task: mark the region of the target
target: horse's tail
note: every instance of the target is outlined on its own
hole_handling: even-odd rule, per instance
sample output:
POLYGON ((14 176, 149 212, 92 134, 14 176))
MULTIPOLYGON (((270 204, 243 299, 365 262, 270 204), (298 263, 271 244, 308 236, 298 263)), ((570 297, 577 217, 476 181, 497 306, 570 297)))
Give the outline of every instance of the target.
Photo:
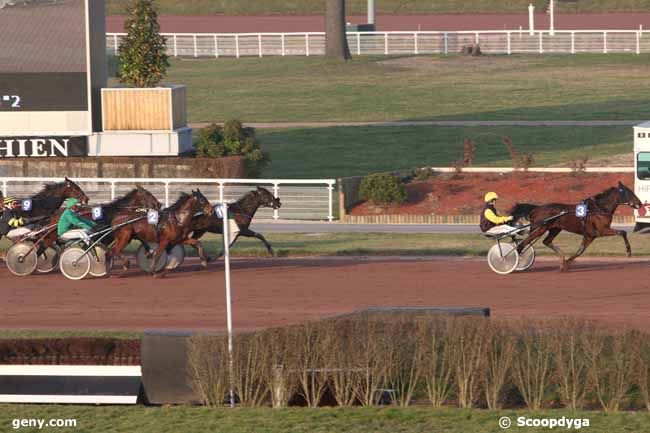
POLYGON ((516 221, 522 218, 529 219, 529 215, 537 208, 540 206, 532 204, 526 203, 516 203, 509 211, 510 215, 512 215, 515 221, 516 221))

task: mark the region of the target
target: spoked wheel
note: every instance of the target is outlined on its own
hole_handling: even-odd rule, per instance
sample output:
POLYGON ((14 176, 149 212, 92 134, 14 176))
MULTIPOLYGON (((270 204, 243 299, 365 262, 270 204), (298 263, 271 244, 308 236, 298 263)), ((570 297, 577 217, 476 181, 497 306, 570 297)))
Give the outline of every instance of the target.
POLYGON ((183 245, 175 245, 171 250, 167 258, 167 264, 165 269, 169 270, 173 270, 179 267, 184 261, 185 255, 185 251, 183 245))
POLYGON ((38 261, 36 251, 32 242, 21 242, 11 246, 7 252, 5 260, 9 269, 14 275, 21 276, 26 276, 31 274, 36 270, 38 261))
POLYGON ((514 271, 517 267, 519 263, 519 256, 516 250, 516 246, 505 242, 492 246, 488 252, 487 258, 490 268, 495 272, 499 274, 508 274, 514 271))
POLYGON ((79 280, 85 278, 90 271, 91 265, 89 254, 84 254, 85 251, 79 247, 70 247, 65 249, 61 255, 59 264, 61 271, 66 278, 73 280, 79 280))
POLYGON ((46 248, 42 253, 38 255, 38 258, 36 271, 40 273, 48 273, 52 271, 57 267, 59 260, 60 254, 60 250, 58 246, 52 246, 46 248))
POLYGON ((8 3, 8 0, 0 0, 0 9, 2 9, 6 7, 8 3))
POLYGON ((534 250, 533 245, 528 245, 519 255, 519 263, 516 269, 518 271, 525 271, 529 269, 534 263, 536 255, 534 250))
MULTIPOLYGON (((148 256, 144 245, 142 245, 138 248, 136 256, 136 260, 139 267, 144 271, 151 274, 152 270, 153 254, 157 248, 157 243, 147 243, 151 249, 151 256, 148 256)), ((163 251, 160 256, 156 264, 155 269, 156 273, 161 271, 165 268, 167 264, 168 258, 166 251, 163 251)))
POLYGON ((91 251, 88 255, 90 259, 91 265, 89 273, 91 276, 98 277, 103 277, 107 275, 112 266, 113 261, 111 257, 110 262, 111 263, 107 263, 107 249, 102 245, 96 245, 94 248, 95 255, 91 251))

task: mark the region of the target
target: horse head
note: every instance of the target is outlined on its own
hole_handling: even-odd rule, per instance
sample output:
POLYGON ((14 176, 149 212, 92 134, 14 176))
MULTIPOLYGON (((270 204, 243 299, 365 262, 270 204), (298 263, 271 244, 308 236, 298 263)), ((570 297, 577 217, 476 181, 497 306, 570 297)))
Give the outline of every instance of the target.
POLYGON ((617 203, 627 205, 635 209, 638 209, 642 207, 642 203, 632 190, 619 181, 618 183, 617 190, 618 194, 617 199, 617 203))
POLYGON ((195 190, 197 191, 192 190, 192 196, 195 201, 195 206, 194 204, 195 210, 203 212, 206 216, 212 216, 215 212, 214 207, 210 203, 208 199, 201 193, 200 189, 195 190))
POLYGON ((89 199, 81 188, 74 182, 66 177, 63 183, 63 189, 62 193, 65 198, 74 198, 78 199, 81 203, 86 204, 88 203, 89 199))
POLYGON ((162 207, 162 205, 154 195, 140 185, 136 185, 135 194, 133 198, 133 204, 142 206, 148 209, 160 210, 162 207))
POLYGON ((280 199, 275 197, 272 193, 265 188, 258 186, 256 191, 258 195, 261 206, 269 207, 273 209, 280 209, 281 205, 280 199))

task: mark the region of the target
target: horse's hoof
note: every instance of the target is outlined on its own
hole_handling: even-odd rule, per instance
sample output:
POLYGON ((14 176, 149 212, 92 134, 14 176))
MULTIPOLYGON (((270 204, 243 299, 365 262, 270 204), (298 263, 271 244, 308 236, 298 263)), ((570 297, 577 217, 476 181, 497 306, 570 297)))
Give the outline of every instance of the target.
POLYGON ((208 266, 208 260, 206 259, 207 260, 202 260, 201 263, 202 267, 207 270, 208 266))

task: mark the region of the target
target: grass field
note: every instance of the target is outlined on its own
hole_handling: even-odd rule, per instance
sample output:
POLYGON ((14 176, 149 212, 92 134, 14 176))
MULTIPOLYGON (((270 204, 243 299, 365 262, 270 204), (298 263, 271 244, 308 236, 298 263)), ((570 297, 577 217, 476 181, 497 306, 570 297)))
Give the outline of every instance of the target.
MULTIPOLYGON (((360 255, 385 256, 395 255, 428 256, 484 256, 493 243, 478 234, 461 234, 455 233, 433 234, 356 233, 312 233, 308 234, 292 233, 264 234, 278 256, 291 257, 320 255, 331 256, 360 255)), ((625 250, 622 239, 618 237, 598 238, 589 248, 584 256, 624 256, 625 250)), ((232 256, 249 257, 268 255, 262 243, 257 239, 240 238, 232 249, 232 256)), ((647 235, 629 235, 634 256, 650 256, 650 246, 647 235)), ((574 252, 578 247, 580 238, 575 235, 562 233, 555 242, 566 252, 574 252)), ((221 236, 207 235, 202 240, 210 255, 214 255, 221 246, 221 236)), ((536 250, 539 255, 549 256, 555 253, 538 243, 536 250)), ((7 249, 8 243, 3 239, 0 243, 0 249, 7 249)), ((133 252, 137 244, 133 243, 128 250, 133 252)), ((186 249, 190 255, 194 255, 194 250, 186 249)), ((367 230, 373 230, 370 225, 367 230)))
MULTIPOLYGON (((326 432, 349 433, 405 433, 426 432, 445 433, 532 432, 549 431, 548 428, 516 427, 516 417, 589 419, 589 426, 581 429, 593 433, 650 432, 650 415, 645 412, 604 413, 583 411, 575 412, 560 410, 534 412, 505 410, 501 411, 442 409, 434 410, 428 407, 413 407, 402 409, 389 407, 373 408, 323 408, 315 409, 297 408, 276 410, 267 408, 212 409, 200 407, 173 406, 169 407, 119 407, 12 405, 0 405, 0 430, 12 432, 12 420, 17 419, 77 419, 77 428, 54 428, 41 431, 103 432, 174 433, 178 432, 279 433, 326 432), (513 427, 503 431, 497 424, 501 416, 509 416, 513 422, 513 427)), ((37 432, 37 428, 23 428, 19 432, 37 432)), ((556 427, 556 431, 567 428, 556 427)))
POLYGON ((349 64, 331 63, 321 57, 309 57, 173 60, 167 82, 188 85, 188 118, 192 122, 222 121, 229 118, 238 118, 244 122, 281 121, 385 121, 442 119, 465 120, 581 120, 650 119, 650 93, 646 77, 650 75, 650 55, 608 54, 609 55, 489 55, 477 58, 452 55, 391 58, 383 57, 355 57, 349 64))
POLYGON ((464 138, 472 138, 476 147, 474 166, 512 167, 512 162, 506 148, 501 141, 502 136, 510 136, 516 148, 521 152, 534 154, 535 166, 564 164, 582 155, 588 155, 592 161, 632 152, 633 132, 631 127, 446 127, 427 126, 371 127, 340 127, 301 129, 258 129, 257 134, 264 150, 269 153, 271 161, 261 176, 269 178, 333 178, 386 171, 403 170, 427 166, 450 166, 462 157, 462 147, 464 138))
MULTIPOLYGON (((263 15, 282 14, 286 15, 323 14, 325 2, 321 0, 187 0, 183 2, 172 0, 157 0, 156 3, 161 14, 184 15, 219 14, 234 15, 263 15)), ((525 13, 530 0, 513 0, 506 2, 491 0, 443 0, 439 1, 427 0, 383 0, 376 3, 378 14, 406 14, 456 12, 470 13, 493 12, 512 12, 525 13)), ((558 3, 555 9, 561 12, 639 11, 650 9, 650 2, 646 0, 611 0, 606 2, 595 0, 582 0, 575 3, 558 3)), ((346 10, 348 14, 366 14, 367 0, 346 0, 346 10)), ((112 15, 123 14, 128 0, 107 0, 107 12, 112 15)), ((545 2, 538 0, 532 2, 538 7, 544 7, 545 2)))

